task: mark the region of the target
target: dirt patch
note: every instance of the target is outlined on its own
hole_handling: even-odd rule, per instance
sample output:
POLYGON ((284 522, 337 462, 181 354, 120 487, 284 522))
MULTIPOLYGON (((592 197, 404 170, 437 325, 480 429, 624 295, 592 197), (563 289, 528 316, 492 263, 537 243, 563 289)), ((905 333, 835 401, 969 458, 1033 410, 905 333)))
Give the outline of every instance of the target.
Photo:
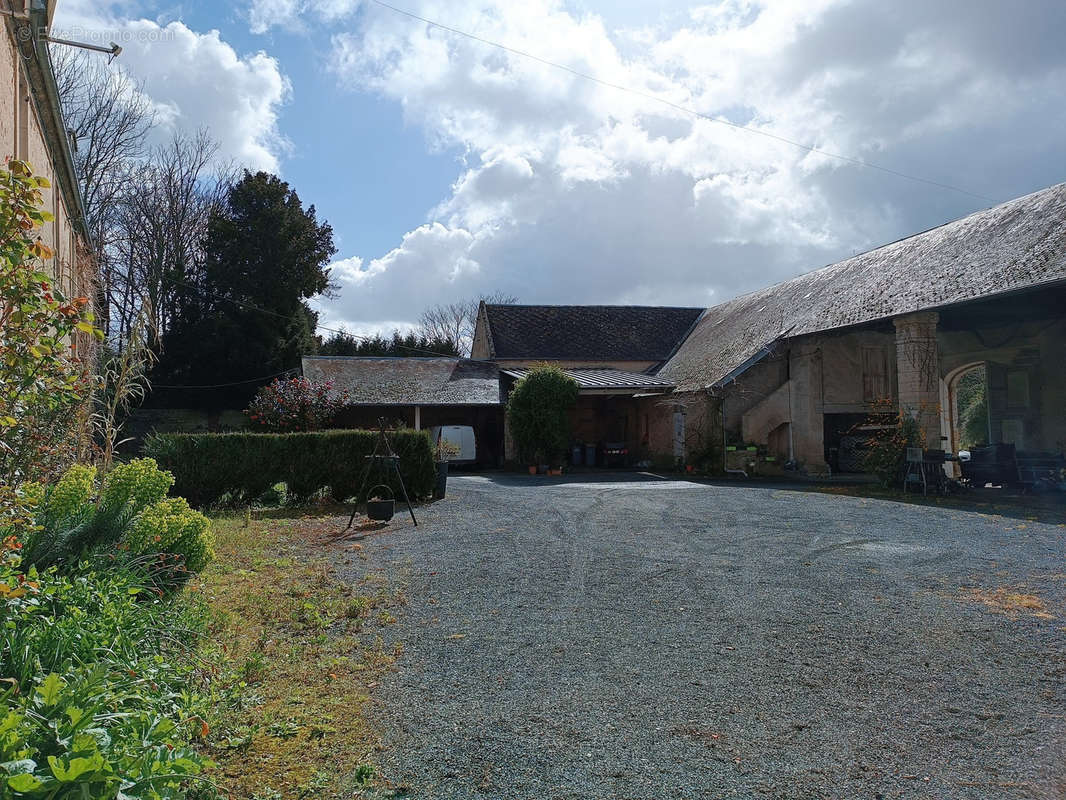
POLYGON ((996 589, 970 589, 966 591, 966 596, 971 600, 980 603, 997 612, 1012 615, 1026 614, 1045 619, 1053 618, 1045 602, 1039 596, 1021 591, 1004 588, 996 589))

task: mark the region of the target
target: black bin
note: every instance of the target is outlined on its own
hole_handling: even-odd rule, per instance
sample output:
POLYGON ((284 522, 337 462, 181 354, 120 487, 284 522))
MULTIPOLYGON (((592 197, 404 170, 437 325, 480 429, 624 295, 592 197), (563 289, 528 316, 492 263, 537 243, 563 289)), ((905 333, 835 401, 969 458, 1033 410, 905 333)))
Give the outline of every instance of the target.
POLYGON ((395 497, 390 487, 382 483, 371 488, 367 495, 366 510, 368 518, 375 521, 386 522, 390 520, 394 516, 395 510, 395 497), (378 489, 384 490, 388 495, 387 499, 379 496, 375 499, 375 495, 378 489))

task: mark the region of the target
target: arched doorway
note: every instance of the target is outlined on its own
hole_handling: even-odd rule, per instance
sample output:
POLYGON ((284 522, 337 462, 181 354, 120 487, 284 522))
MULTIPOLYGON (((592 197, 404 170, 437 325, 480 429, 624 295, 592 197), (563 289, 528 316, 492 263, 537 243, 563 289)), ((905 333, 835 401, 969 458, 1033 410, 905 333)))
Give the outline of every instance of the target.
POLYGON ((990 443, 988 396, 988 363, 982 361, 961 366, 945 376, 948 397, 945 411, 948 416, 948 429, 950 433, 950 448, 954 452, 990 443))

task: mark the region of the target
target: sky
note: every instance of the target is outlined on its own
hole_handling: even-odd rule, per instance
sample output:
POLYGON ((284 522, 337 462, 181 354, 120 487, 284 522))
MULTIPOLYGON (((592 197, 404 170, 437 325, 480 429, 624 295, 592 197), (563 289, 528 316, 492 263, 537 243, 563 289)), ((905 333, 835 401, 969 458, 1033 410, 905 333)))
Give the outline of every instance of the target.
POLYGON ((619 0, 235 0, 59 0, 53 33, 124 48, 116 63, 137 79, 157 111, 156 137, 206 127, 221 144, 221 157, 281 175, 333 228, 338 252, 331 268, 337 291, 313 301, 323 325, 367 333, 409 327, 425 307, 502 291, 524 302, 708 306, 1066 179, 1066 4, 1058 0, 811 0, 694 2, 619 0), (409 13, 510 49, 502 49, 412 18, 409 13))

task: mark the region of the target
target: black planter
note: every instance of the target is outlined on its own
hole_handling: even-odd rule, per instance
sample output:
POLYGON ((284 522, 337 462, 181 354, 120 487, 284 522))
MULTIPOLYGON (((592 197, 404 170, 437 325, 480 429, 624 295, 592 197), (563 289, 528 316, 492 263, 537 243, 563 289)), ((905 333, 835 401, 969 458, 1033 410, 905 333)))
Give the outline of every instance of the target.
POLYGON ((391 488, 385 485, 379 485, 371 488, 366 504, 366 512, 369 519, 374 521, 387 522, 395 515, 395 501, 391 488), (377 489, 384 489, 384 493, 378 493, 377 489))
POLYGON ((436 464, 437 469, 436 480, 433 494, 435 499, 443 499, 446 495, 446 490, 448 474, 448 461, 441 461, 436 464))

